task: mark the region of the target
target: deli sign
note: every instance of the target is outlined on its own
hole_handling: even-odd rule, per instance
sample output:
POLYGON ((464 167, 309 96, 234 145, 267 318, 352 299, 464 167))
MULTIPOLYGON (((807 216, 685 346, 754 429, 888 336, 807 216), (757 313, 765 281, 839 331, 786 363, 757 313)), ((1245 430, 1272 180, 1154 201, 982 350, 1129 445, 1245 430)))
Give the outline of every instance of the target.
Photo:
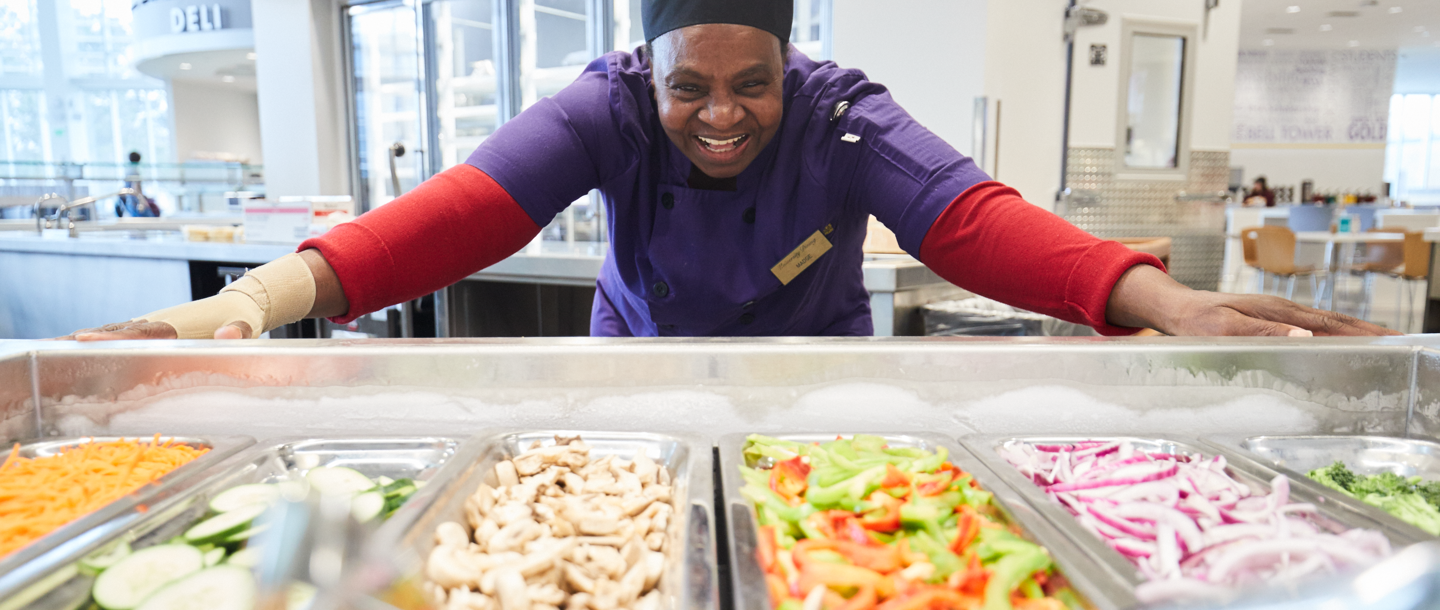
POLYGON ((177 36, 238 35, 252 28, 252 21, 250 0, 132 0, 133 29, 136 40, 151 40, 177 36))
POLYGON ((202 5, 177 6, 170 9, 170 28, 172 33, 177 33, 218 30, 223 29, 225 24, 224 13, 220 4, 202 5))

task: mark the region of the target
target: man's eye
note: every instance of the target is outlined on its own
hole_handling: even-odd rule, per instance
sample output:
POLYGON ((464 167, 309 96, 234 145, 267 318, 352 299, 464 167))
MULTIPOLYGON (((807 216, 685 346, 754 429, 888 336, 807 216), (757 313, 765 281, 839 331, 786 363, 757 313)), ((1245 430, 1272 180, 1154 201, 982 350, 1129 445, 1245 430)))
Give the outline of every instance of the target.
POLYGON ((700 92, 699 88, 693 85, 674 85, 670 88, 674 91, 685 94, 694 94, 700 92))

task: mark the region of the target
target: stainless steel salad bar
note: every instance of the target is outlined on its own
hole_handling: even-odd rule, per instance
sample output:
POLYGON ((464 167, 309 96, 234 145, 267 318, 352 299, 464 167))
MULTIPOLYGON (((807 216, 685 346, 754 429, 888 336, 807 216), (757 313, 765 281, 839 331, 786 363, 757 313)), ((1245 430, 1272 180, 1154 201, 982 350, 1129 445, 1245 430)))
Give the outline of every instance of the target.
POLYGON ((223 607, 520 608, 1130 608, 1179 604, 1267 607, 1330 600, 1348 607, 1424 607, 1440 596, 1440 458, 1440 344, 1421 336, 1367 340, 990 340, 499 340, 76 344, 33 342, 0 343, 0 431, 22 447, 6 460, 0 479, 95 438, 138 439, 137 451, 188 443, 200 456, 0 559, 0 608, 167 609, 206 591, 225 591, 223 607), (1265 581, 1287 578, 1290 586, 1271 590, 1265 581))

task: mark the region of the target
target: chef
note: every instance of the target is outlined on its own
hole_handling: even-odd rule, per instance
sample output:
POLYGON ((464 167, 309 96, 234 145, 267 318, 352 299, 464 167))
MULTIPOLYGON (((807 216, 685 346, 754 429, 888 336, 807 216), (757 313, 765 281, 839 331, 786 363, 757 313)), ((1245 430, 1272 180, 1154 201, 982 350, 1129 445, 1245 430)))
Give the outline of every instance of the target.
POLYGON ((871 214, 894 231, 900 246, 950 282, 1014 306, 1091 326, 1111 336, 1149 327, 1172 335, 1234 335, 1385 334, 1378 326, 1274 297, 1196 292, 1172 280, 1155 257, 1094 237, 1023 199, 910 117, 882 86, 859 71, 812 60, 788 45, 792 8, 790 0, 645 0, 642 4, 646 44, 633 52, 612 52, 592 62, 574 83, 507 122, 468 158, 396 200, 299 247, 299 251, 253 270, 218 295, 74 335, 75 339, 182 338, 247 338, 305 317, 328 317, 340 323, 447 286, 518 251, 571 202, 598 188, 608 211, 610 248, 596 283, 590 334, 598 336, 801 336, 874 334, 868 295, 862 283, 862 244, 871 214))

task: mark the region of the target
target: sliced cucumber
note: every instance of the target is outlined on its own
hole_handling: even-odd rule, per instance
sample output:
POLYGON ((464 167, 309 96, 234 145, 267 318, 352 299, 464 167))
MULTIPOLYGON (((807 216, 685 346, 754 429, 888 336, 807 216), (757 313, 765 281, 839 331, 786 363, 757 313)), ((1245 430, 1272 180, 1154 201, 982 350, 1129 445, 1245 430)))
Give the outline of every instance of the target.
POLYGON ((223 513, 205 520, 189 528, 184 534, 185 539, 192 544, 218 543, 223 541, 230 536, 248 528, 253 520, 267 510, 267 505, 257 504, 223 513))
POLYGON ((256 504, 271 505, 279 499, 281 491, 276 485, 268 484, 247 484, 230 488, 220 493, 213 498, 209 505, 210 510, 216 513, 224 513, 256 504))
POLYGON ((249 547, 239 550, 230 555, 224 563, 242 567, 249 569, 258 566, 261 560, 260 549, 253 547, 249 547))
POLYGON ((210 567, 218 564, 224 559, 226 552, 224 548, 216 547, 208 550, 203 553, 203 562, 205 567, 210 567))
POLYGON ((394 482, 394 480, 386 476, 382 475, 375 478, 375 482, 380 486, 387 486, 394 482))
POLYGON ((96 580, 92 592, 93 599, 103 608, 110 610, 127 610, 137 607, 154 593, 172 582, 203 569, 203 555, 199 550, 187 545, 159 545, 136 551, 102 572, 96 580))
POLYGON ((309 484, 302 480, 284 480, 275 484, 283 497, 294 500, 299 500, 304 498, 309 492, 309 484))
POLYGON ((231 544, 247 540, 264 531, 268 528, 268 524, 265 524, 257 526, 251 527, 229 536, 225 540, 226 544, 231 544))
POLYGON ((409 479, 402 479, 382 486, 380 490, 387 498, 408 496, 414 493, 418 489, 413 481, 409 479))
POLYGON ((296 581, 291 583, 287 591, 286 602, 286 606, 287 610, 304 610, 310 607, 316 595, 317 591, 316 587, 307 583, 296 581))
POLYGON ((196 572, 161 589, 139 606, 139 610, 252 610, 257 600, 257 586, 251 572, 247 569, 231 565, 220 565, 196 572))
POLYGON ((132 550, 128 542, 122 540, 110 547, 95 552, 81 559, 78 563, 78 569, 83 575, 96 576, 131 554, 132 550))
POLYGON ((332 495, 353 496, 373 489, 377 486, 374 481, 355 470, 343 467, 317 467, 307 472, 306 479, 323 495, 332 495))
POLYGON ((387 502, 385 497, 380 492, 372 491, 355 496, 351 501, 351 512, 357 521, 364 523, 374 519, 385 512, 387 502))

